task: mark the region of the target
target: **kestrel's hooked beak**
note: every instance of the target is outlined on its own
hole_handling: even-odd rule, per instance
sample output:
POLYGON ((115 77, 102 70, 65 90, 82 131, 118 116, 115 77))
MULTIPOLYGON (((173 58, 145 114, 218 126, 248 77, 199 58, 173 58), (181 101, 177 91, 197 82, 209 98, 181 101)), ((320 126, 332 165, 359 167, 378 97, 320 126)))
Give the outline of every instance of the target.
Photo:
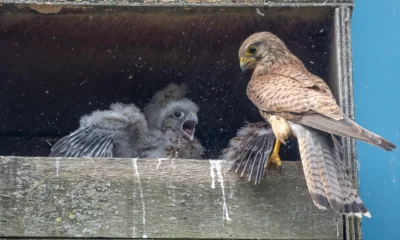
POLYGON ((250 66, 254 59, 250 57, 243 57, 241 58, 240 59, 240 67, 242 71, 243 72, 244 72, 252 67, 250 66))
POLYGON ((247 58, 243 57, 244 58, 240 58, 240 67, 243 73, 244 72, 247 70, 247 67, 246 67, 249 62, 249 60, 247 58))
POLYGON ((185 136, 186 136, 190 139, 189 140, 193 141, 194 138, 195 128, 198 123, 198 120, 197 115, 198 114, 190 112, 192 113, 189 113, 185 120, 182 124, 182 130, 185 136))

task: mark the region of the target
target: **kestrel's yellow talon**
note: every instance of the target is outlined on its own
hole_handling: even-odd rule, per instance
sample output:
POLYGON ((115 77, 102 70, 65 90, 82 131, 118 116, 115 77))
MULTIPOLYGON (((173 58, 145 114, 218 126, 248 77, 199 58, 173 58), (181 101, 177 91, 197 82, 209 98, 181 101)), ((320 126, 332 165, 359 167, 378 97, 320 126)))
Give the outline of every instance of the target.
POLYGON ((279 169, 280 171, 281 169, 281 164, 282 166, 281 160, 279 156, 279 151, 281 142, 278 140, 277 139, 273 151, 269 158, 265 167, 268 168, 270 168, 272 164, 276 165, 279 169))

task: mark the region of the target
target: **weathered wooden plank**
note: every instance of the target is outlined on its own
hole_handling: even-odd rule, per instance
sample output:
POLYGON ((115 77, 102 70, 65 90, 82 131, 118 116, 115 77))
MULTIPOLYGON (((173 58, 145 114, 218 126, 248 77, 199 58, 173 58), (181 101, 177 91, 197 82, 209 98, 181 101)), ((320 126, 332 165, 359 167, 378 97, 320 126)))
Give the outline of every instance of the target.
POLYGON ((313 6, 331 6, 335 7, 340 6, 353 6, 355 0, 115 0, 111 1, 95 0, 54 0, 48 1, 26 0, 0 0, 0 2, 9 3, 43 5, 74 5, 97 6, 208 6, 230 6, 234 7, 247 6, 266 6, 277 7, 292 6, 296 7, 313 6))
POLYGON ((190 160, 110 159, 81 159, 0 157, 0 236, 59 237, 136 237, 189 238, 261 238, 332 239, 342 236, 342 218, 330 211, 318 210, 312 203, 306 187, 300 162, 285 162, 283 175, 271 169, 261 185, 256 186, 240 179, 234 174, 226 171, 228 164, 224 161, 190 160))

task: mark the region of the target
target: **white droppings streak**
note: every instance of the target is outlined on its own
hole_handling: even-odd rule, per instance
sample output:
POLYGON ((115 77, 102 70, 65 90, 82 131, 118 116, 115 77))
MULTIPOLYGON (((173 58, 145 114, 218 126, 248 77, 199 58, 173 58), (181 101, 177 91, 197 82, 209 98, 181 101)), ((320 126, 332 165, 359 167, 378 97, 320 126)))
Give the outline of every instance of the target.
POLYGON ((221 161, 215 160, 209 160, 210 164, 210 174, 213 182, 211 187, 214 189, 215 189, 215 170, 216 170, 222 193, 223 205, 223 220, 230 221, 231 221, 229 214, 228 208, 226 200, 225 191, 224 182, 222 174, 221 165, 221 161))
POLYGON ((339 222, 340 221, 336 220, 336 224, 337 230, 336 228, 337 232, 337 238, 339 238, 339 233, 340 235, 339 228, 339 222))
POLYGON ((215 161, 213 160, 209 160, 210 164, 210 176, 212 181, 211 184, 211 188, 214 189, 215 189, 215 170, 214 172, 215 166, 215 161))
POLYGON ((133 207, 133 233, 132 238, 135 238, 136 234, 136 211, 135 207, 136 203, 135 205, 136 199, 136 189, 134 189, 133 192, 133 198, 134 202, 133 207))
POLYGON ((257 7, 256 9, 256 13, 261 16, 265 16, 265 14, 260 12, 260 11, 257 7))
MULTIPOLYGON (((172 189, 172 206, 176 206, 175 188, 173 182, 173 176, 171 173, 171 177, 170 186, 172 189)), ((171 162, 172 166, 172 168, 175 172, 176 167, 174 163, 174 162, 173 158, 171 162)))
POLYGON ((142 208, 143 228, 143 233, 142 237, 145 238, 147 238, 147 235, 145 233, 145 228, 146 216, 145 205, 143 193, 142 189, 141 184, 140 176, 137 164, 137 158, 133 159, 132 158, 132 162, 135 170, 135 174, 137 178, 137 180, 139 187, 141 200, 142 204, 142 208))
POLYGON ((158 165, 157 163, 156 167, 157 172, 163 160, 167 160, 167 158, 158 158, 158 165))
POLYGON ((157 163, 156 167, 157 172, 161 164, 162 160, 163 159, 158 159, 158 165, 157 163))
POLYGON ((56 174, 57 178, 59 176, 60 164, 59 158, 58 157, 55 161, 56 174))

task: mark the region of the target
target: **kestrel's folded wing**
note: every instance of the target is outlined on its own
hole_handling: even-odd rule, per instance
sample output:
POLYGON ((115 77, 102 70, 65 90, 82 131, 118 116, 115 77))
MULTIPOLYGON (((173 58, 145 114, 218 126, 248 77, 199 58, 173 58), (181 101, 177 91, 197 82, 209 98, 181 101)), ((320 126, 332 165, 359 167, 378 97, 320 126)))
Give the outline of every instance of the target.
POLYGON ((242 128, 238 131, 237 136, 231 139, 227 148, 223 150, 221 158, 232 162, 230 169, 240 173, 243 178, 244 174, 248 177, 248 181, 254 179, 254 183, 256 184, 260 183, 264 176, 265 165, 273 149, 275 142, 275 136, 269 124, 265 122, 261 122, 259 123, 251 123, 242 128))
POLYGON ((327 87, 320 78, 310 74, 310 79, 297 68, 283 65, 280 69, 274 68, 268 74, 254 78, 249 83, 247 90, 247 94, 250 99, 259 109, 273 114, 294 122, 326 132, 337 135, 358 139, 379 147, 390 151, 396 147, 394 144, 375 134, 368 130, 363 128, 346 116, 341 110, 327 87), (311 82, 315 82, 314 86, 311 82))
POLYGON ((128 105, 116 103, 111 105, 110 110, 104 111, 96 111, 88 115, 83 116, 80 121, 80 128, 59 140, 52 148, 50 155, 52 157, 98 157, 102 158, 121 157, 135 157, 138 153, 137 145, 141 145, 140 141, 144 141, 144 137, 147 131, 147 124, 143 116, 138 108, 132 104, 128 105))
POLYGON ((285 70, 273 69, 269 73, 252 79, 249 83, 247 89, 247 94, 250 100, 260 109, 270 113, 280 112, 289 113, 314 114, 321 114, 336 120, 339 120, 343 118, 343 113, 330 92, 326 90, 323 84, 319 81, 313 86, 310 81, 303 81, 304 76, 300 71, 289 69, 287 68, 291 66, 281 66, 285 70), (301 79, 295 79, 296 75, 300 75, 301 79))

